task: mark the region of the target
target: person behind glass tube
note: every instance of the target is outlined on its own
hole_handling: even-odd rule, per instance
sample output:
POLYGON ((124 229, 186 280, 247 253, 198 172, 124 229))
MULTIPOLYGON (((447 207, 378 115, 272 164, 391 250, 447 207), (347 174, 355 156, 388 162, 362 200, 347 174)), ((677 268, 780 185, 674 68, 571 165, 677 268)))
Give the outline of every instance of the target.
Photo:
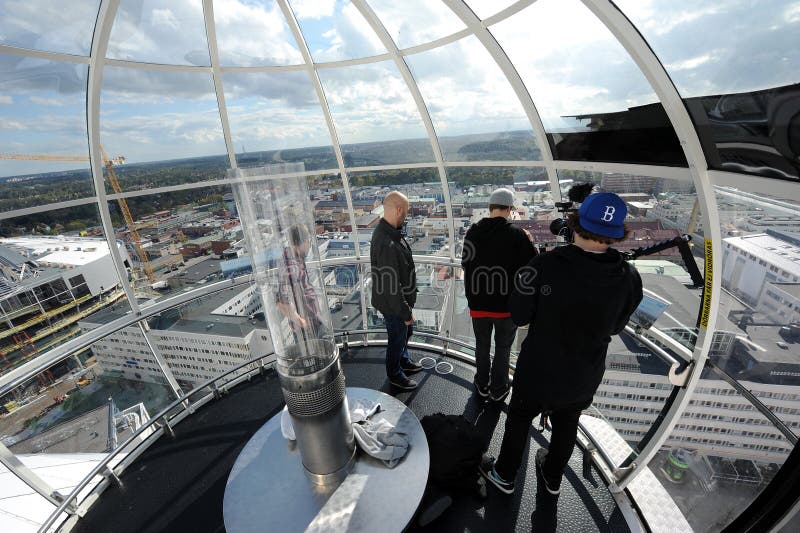
POLYGON ((276 303, 280 311, 287 319, 296 341, 326 337, 328 331, 324 324, 320 310, 318 296, 314 286, 310 281, 306 265, 306 259, 311 247, 311 236, 307 227, 301 224, 290 226, 287 232, 288 244, 283 253, 284 263, 284 270, 279 273, 279 284, 276 296, 276 303))

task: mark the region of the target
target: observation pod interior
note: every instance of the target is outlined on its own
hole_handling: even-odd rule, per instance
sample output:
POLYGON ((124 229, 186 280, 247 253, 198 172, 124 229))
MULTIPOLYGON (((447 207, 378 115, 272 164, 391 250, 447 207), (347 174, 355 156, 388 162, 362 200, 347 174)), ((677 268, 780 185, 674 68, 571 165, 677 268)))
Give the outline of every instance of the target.
MULTIPOLYGON (((371 306, 370 238, 388 191, 399 190, 410 198, 407 230, 420 288, 412 346, 416 356, 433 358, 417 393, 397 395, 420 417, 438 411, 491 421, 471 394, 475 344, 460 263, 465 230, 487 214, 488 194, 498 186, 513 188, 518 204, 513 218, 542 248, 557 245, 548 228, 572 185, 586 182, 624 197, 631 235, 618 249, 640 249, 688 234, 691 260, 672 247, 634 260, 654 313, 611 340, 603 383, 581 419, 580 436, 560 504, 548 512, 563 527, 574 518, 579 527, 697 531, 797 529, 797 435, 800 424, 800 69, 800 7, 792 0, 698 3, 661 0, 408 0, 223 0, 77 0, 57 10, 49 2, 0 0, 0 454, 2 483, 0 526, 4 531, 176 529, 180 523, 202 531, 222 528, 221 489, 240 448, 283 404, 276 368, 275 306, 258 290, 258 260, 243 223, 245 198, 236 195, 237 172, 283 163, 278 177, 304 180, 324 313, 354 386, 391 391, 381 374, 386 335, 380 314, 371 306), (690 261, 698 267, 703 284, 692 279, 690 261)), ((529 467, 516 483, 526 489, 504 505, 496 492, 470 507, 462 497, 431 527, 485 529, 501 513, 503 529, 545 528, 532 459, 550 435, 533 429, 529 467)), ((512 351, 512 367, 528 330, 519 329, 512 351)), ((501 431, 496 431, 488 449, 496 455, 501 431)), ((505 410, 493 421, 502 429, 505 410)))

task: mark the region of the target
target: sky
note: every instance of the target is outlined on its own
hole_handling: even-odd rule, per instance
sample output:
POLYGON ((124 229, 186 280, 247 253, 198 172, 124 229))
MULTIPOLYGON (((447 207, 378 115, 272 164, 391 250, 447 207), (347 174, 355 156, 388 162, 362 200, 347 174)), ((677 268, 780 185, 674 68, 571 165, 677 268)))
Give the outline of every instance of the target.
MULTIPOLYGON (((617 0, 616 4, 634 22, 664 64, 683 97, 758 89, 800 82, 800 0, 722 0, 700 6, 689 0, 617 0)), ((577 0, 539 0, 510 18, 489 28, 519 72, 549 132, 575 126, 567 116, 581 113, 615 111, 656 101, 655 93, 627 53, 604 26, 577 0)), ((225 148, 212 73, 205 71, 170 71, 107 65, 104 69, 100 111, 101 141, 109 153, 126 155, 131 163, 225 153, 225 148)), ((88 155, 85 110, 87 65, 0 53, 0 151, 88 155)), ((473 35, 439 48, 405 56, 439 136, 531 129, 523 108, 495 61, 473 35)), ((307 69, 275 72, 224 72, 222 83, 235 151, 251 151, 331 145, 331 136, 307 69)), ((413 97, 393 60, 363 65, 317 69, 340 142, 351 143, 425 137, 426 131, 413 97)), ((122 0, 111 32, 107 58, 203 68, 210 64, 201 0, 122 0)), ((302 64, 300 49, 278 5, 273 0, 222 0, 214 2, 215 28, 222 66, 236 67, 290 66, 302 64)), ((0 44, 88 56, 99 0, 71 0, 69 9, 55 10, 47 0, 0 0, 0 44)), ((289 0, 314 61, 320 63, 386 54, 385 47, 358 10, 345 0, 289 0)), ((431 41, 464 29, 464 23, 444 5, 427 0, 366 0, 400 49, 431 41)), ((0 162, 0 176, 75 168, 75 163, 0 162)), ((480 0, 471 7, 484 19, 513 2, 480 0)))

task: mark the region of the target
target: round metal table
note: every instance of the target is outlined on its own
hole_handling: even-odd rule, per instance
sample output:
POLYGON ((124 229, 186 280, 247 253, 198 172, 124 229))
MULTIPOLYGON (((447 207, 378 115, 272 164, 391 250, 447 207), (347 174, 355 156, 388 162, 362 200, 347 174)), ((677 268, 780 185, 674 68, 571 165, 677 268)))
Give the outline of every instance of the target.
POLYGON ((359 399, 379 402, 382 409, 369 420, 384 419, 409 436, 410 448, 402 462, 392 469, 387 468, 382 462, 358 450, 354 469, 338 487, 323 487, 313 484, 305 475, 297 445, 281 436, 280 412, 258 430, 243 448, 230 473, 224 494, 223 511, 225 528, 230 533, 262 532, 267 530, 284 532, 315 531, 387 532, 403 530, 413 517, 422 498, 428 476, 430 460, 427 440, 418 419, 410 409, 397 399, 379 391, 362 388, 347 388, 347 395, 350 406, 359 399))

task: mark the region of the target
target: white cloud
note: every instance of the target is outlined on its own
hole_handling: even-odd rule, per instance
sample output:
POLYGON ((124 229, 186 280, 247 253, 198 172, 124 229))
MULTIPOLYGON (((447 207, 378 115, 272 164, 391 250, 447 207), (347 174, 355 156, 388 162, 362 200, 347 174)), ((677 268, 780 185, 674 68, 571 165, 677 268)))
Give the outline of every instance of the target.
POLYGON ((333 0, 290 0, 290 4, 295 15, 299 19, 319 19, 325 17, 329 17, 333 15, 336 2, 333 0))
POLYGON ((13 98, 12 96, 4 95, 0 95, 0 104, 5 105, 9 105, 13 104, 13 98))
POLYGON ((13 120, 8 118, 4 118, 0 117, 0 130, 24 130, 28 129, 25 124, 17 120, 13 120))
POLYGON ((791 24, 800 23, 800 2, 796 2, 786 7, 784 13, 784 17, 785 21, 791 24))
POLYGON ((169 29, 178 30, 179 28, 179 22, 178 20, 170 9, 154 9, 151 16, 152 26, 164 26, 169 29))
POLYGON ((670 71, 692 70, 714 59, 714 54, 703 54, 703 55, 686 59, 665 65, 666 69, 670 71))
POLYGON ((318 62, 357 58, 386 53, 385 48, 378 37, 358 10, 352 3, 347 2, 342 8, 340 13, 333 20, 334 28, 328 32, 323 33, 323 37, 332 38, 332 44, 328 49, 315 51, 312 56, 318 62))
POLYGON ((370 0, 369 4, 378 16, 394 41, 401 49, 426 42, 455 33, 465 28, 464 23, 448 8, 442 2, 431 2, 427 0, 370 0))
POLYGON ((202 7, 202 3, 194 0, 170 0, 168 9, 154 7, 148 3, 136 2, 121 2, 112 29, 109 41, 107 56, 116 59, 172 64, 192 64, 206 66, 210 64, 202 7))
POLYGON ((60 100, 53 98, 45 98, 34 96, 30 96, 29 101, 34 104, 44 106, 49 106, 62 107, 64 106, 64 102, 60 100))
POLYGON ((93 22, 97 19, 98 2, 71 2, 67 5, 55 7, 51 0, 0 0, 0 33, 2 33, 2 43, 33 49, 88 55, 93 28, 93 22))
POLYGON ((215 24, 221 63, 227 66, 252 66, 302 64, 302 58, 293 36, 289 30, 282 12, 274 2, 266 5, 251 5, 243 3, 239 0, 224 0, 214 3, 215 24))

